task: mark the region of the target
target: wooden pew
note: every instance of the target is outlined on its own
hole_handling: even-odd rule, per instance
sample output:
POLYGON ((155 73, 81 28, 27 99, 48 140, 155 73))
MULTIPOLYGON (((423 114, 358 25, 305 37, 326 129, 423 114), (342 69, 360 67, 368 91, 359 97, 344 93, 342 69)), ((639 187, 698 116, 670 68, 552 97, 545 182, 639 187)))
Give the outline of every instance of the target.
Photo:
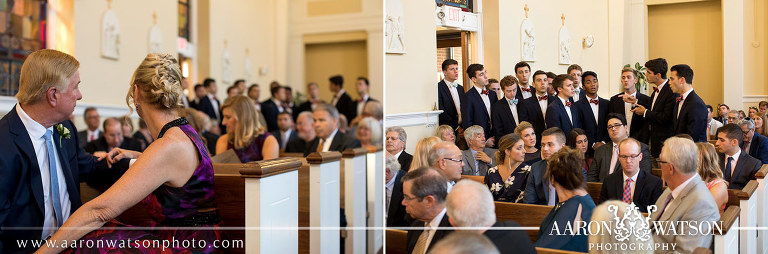
POLYGON ((386 254, 406 254, 407 242, 407 231, 402 230, 390 229, 386 229, 386 254))
MULTIPOLYGON (((763 164, 759 171, 755 174, 758 184, 757 195, 758 199, 757 206, 757 223, 759 227, 768 227, 768 189, 765 185, 765 176, 768 175, 768 164, 763 164)), ((764 254, 768 252, 768 231, 759 231, 758 234, 757 244, 757 248, 759 252, 764 254)))
POLYGON ((476 181, 480 183, 485 184, 484 181, 484 176, 465 175, 464 175, 461 175, 461 179, 460 180, 468 179, 471 180, 476 181))
POLYGON ((536 253, 543 254, 583 254, 583 252, 568 251, 564 250, 552 249, 548 248, 536 247, 536 253))
POLYGON ((385 234, 383 229, 385 225, 384 218, 384 179, 384 154, 383 147, 380 145, 373 149, 369 149, 366 156, 367 170, 367 207, 368 221, 367 225, 370 227, 380 228, 376 229, 368 230, 367 234, 368 238, 367 247, 367 253, 379 253, 383 251, 385 234))
POLYGON ((595 204, 599 205, 600 196, 602 189, 602 183, 598 182, 587 182, 587 190, 588 194, 592 197, 595 204))
POLYGON ((315 228, 325 228, 322 230, 314 229, 310 231, 310 236, 309 253, 333 253, 335 254, 340 252, 340 230, 336 229, 327 229, 340 226, 340 165, 341 153, 337 152, 322 152, 320 153, 311 153, 306 159, 310 165, 309 172, 309 226, 315 228))
POLYGON ((714 231, 714 254, 732 254, 739 253, 739 230, 732 228, 739 225, 739 220, 740 208, 737 206, 728 206, 721 216, 721 220, 723 223, 723 228, 722 232, 714 231))
MULTIPOLYGON (((365 227, 367 224, 366 218, 367 208, 366 200, 367 170, 367 165, 366 160, 367 150, 363 148, 346 149, 342 154, 341 167, 342 180, 341 178, 341 203, 344 208, 348 227, 365 227)), ((366 253, 366 230, 346 230, 345 249, 345 253, 366 253)))
POLYGON ((740 210, 739 219, 739 247, 742 253, 757 253, 757 230, 754 228, 757 227, 757 196, 755 193, 758 187, 758 184, 756 180, 750 180, 742 190, 728 190, 728 206, 739 206, 740 210), (745 227, 753 227, 750 229, 745 229, 745 227))
POLYGON ((660 178, 662 177, 661 174, 661 168, 652 168, 652 174, 660 178))
POLYGON ((545 218, 553 208, 552 206, 538 205, 501 202, 495 202, 495 209, 497 220, 503 222, 509 220, 513 220, 519 223, 524 227, 536 227, 537 230, 526 230, 532 242, 536 241, 538 235, 538 229, 545 218))

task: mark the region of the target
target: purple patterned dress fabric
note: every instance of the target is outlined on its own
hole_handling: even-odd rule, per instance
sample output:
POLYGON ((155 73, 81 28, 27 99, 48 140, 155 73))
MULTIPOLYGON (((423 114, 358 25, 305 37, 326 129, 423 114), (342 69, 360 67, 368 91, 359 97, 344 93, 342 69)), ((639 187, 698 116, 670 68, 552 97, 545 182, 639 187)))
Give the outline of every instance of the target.
POLYGON ((137 230, 114 220, 106 223, 102 229, 92 231, 80 240, 101 240, 105 245, 94 248, 68 249, 65 253, 210 253, 226 251, 222 249, 214 249, 213 244, 215 240, 222 240, 222 235, 218 228, 220 222, 214 196, 214 173, 210 158, 204 144, 197 133, 188 125, 177 126, 187 135, 197 148, 200 162, 190 179, 184 186, 178 188, 162 185, 145 198, 142 202, 147 211, 154 221, 153 225, 132 225, 153 228, 149 230, 137 230), (197 246, 174 246, 172 241, 170 247, 155 246, 145 247, 145 241, 168 241, 177 240, 181 243, 186 240, 190 244, 193 238, 197 246), (107 242, 114 242, 115 246, 107 246, 107 242), (206 246, 199 246, 202 241, 206 241, 206 246), (196 229, 189 229, 189 227, 199 227, 196 229), (122 249, 119 244, 123 243, 122 249))
POLYGON ((235 149, 233 144, 229 143, 227 145, 227 149, 233 149, 236 154, 242 163, 245 163, 253 161, 259 161, 263 160, 262 151, 264 143, 267 137, 272 135, 268 132, 264 132, 253 140, 250 145, 244 148, 239 149, 235 149))

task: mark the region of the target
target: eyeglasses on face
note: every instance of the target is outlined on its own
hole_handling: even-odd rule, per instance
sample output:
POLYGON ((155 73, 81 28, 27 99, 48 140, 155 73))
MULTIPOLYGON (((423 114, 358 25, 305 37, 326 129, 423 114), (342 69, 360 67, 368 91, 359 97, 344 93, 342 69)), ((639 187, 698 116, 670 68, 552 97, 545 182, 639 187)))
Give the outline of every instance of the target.
POLYGON ((632 155, 619 155, 620 160, 621 159, 624 159, 625 160, 630 158, 635 159, 637 158, 642 154, 640 153, 632 155))
POLYGON ((395 141, 400 139, 397 137, 386 137, 386 140, 389 141, 395 141))
POLYGON ((422 201, 420 200, 423 200, 417 197, 413 197, 407 194, 404 194, 403 196, 405 201, 408 202, 412 200, 422 201))
POLYGON ((607 126, 607 129, 610 130, 614 130, 614 129, 625 125, 623 124, 613 124, 615 125, 611 125, 607 126))
POLYGON ((463 162, 462 161, 461 159, 445 158, 442 159, 448 160, 459 163, 463 162))

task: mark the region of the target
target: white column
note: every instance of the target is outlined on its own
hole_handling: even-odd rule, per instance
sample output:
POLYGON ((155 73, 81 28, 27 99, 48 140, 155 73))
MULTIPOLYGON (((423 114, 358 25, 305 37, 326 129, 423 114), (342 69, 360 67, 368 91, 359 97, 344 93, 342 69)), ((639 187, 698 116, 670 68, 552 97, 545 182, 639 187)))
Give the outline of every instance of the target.
POLYGON ((757 253, 756 247, 757 237, 757 231, 753 228, 757 226, 757 200, 756 193, 753 193, 749 199, 744 199, 740 200, 740 227, 752 227, 752 229, 739 229, 739 249, 741 253, 757 253))
MULTIPOLYGON (((348 227, 364 227, 367 225, 366 216, 366 172, 367 165, 366 162, 366 150, 361 147, 356 149, 349 149, 343 153, 342 165, 344 174, 345 210, 348 227)), ((366 230, 347 230, 347 236, 345 242, 345 252, 350 254, 357 253, 366 253, 366 230)))
POLYGON ((336 254, 340 252, 340 232, 338 228, 340 224, 340 160, 341 154, 337 152, 312 153, 306 158, 310 165, 310 198, 310 228, 310 238, 309 253, 336 254))
MULTIPOLYGON (((764 185, 766 184, 764 176, 757 176, 757 180, 759 184, 756 194, 758 199, 757 202, 757 227, 764 227, 768 226, 768 209, 766 199, 768 199, 768 188, 764 185)), ((761 230, 758 234, 757 244, 757 248, 760 253, 768 253, 768 231, 761 230)), ((766 168, 766 165, 762 166, 766 168)))
POLYGON ((743 103, 744 90, 743 85, 745 79, 744 66, 744 45, 745 41, 744 36, 744 0, 722 0, 723 38, 723 54, 724 66, 723 73, 724 81, 723 100, 725 104, 740 107, 743 103))
POLYGON ((384 189, 383 152, 380 148, 378 151, 370 151, 366 156, 368 186, 367 184, 368 215, 368 227, 377 227, 377 229, 368 229, 368 253, 377 253, 383 246, 383 230, 384 224, 383 203, 384 189))

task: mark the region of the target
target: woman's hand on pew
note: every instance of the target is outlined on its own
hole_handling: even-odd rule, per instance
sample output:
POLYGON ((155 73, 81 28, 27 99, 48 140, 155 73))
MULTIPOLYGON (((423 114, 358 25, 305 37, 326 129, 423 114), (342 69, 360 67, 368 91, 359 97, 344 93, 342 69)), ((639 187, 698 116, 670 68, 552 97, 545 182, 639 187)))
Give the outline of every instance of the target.
POLYGON ((119 148, 115 148, 106 155, 108 167, 112 168, 111 167, 111 165, 114 164, 123 159, 137 159, 142 153, 140 152, 129 150, 119 148))
POLYGON ((93 153, 93 156, 97 157, 97 161, 100 161, 106 158, 108 154, 109 153, 101 151, 97 151, 93 153))

